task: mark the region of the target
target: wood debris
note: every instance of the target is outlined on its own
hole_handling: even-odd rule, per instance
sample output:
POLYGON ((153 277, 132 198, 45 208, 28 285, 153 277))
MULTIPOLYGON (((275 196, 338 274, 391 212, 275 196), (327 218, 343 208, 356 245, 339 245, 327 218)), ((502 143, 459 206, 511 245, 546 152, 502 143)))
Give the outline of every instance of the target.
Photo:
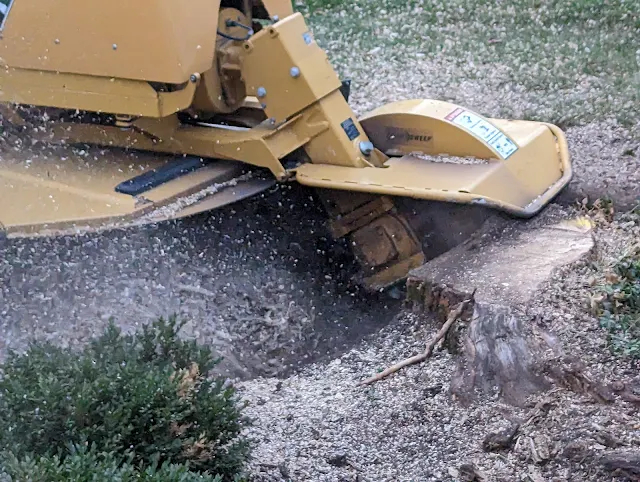
POLYGON ((448 319, 442 327, 431 340, 422 354, 415 355, 395 364, 383 371, 375 375, 360 382, 359 385, 367 385, 380 380, 394 373, 407 366, 423 362, 431 356, 436 345, 444 337, 466 308, 474 299, 475 293, 475 289, 469 298, 459 303, 455 309, 449 315, 448 319))
POLYGON ((612 390, 602 383, 592 378, 587 374, 585 365, 579 360, 574 357, 568 356, 550 359, 544 362, 542 368, 543 372, 561 386, 579 394, 588 394, 599 403, 612 403, 615 399, 612 390))
POLYGON ((483 450, 487 452, 492 452, 509 449, 513 446, 517 434, 521 424, 514 424, 502 431, 489 433, 485 438, 482 443, 483 450))
POLYGON ((620 475, 628 478, 632 480, 640 480, 640 450, 619 450, 610 452, 602 456, 600 461, 604 468, 612 473, 612 475, 620 475))
POLYGON ((457 469, 450 471, 450 475, 452 475, 452 472, 456 474, 454 477, 461 482, 484 482, 488 480, 486 476, 482 471, 478 469, 476 465, 472 463, 464 463, 457 469))

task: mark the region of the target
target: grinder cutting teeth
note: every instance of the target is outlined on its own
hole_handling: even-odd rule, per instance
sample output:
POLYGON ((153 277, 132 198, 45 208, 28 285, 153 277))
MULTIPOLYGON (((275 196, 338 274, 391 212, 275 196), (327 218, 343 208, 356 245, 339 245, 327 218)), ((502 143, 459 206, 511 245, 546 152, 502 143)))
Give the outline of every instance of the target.
POLYGON ((4 122, 25 137, 22 150, 4 146, 0 155, 0 221, 7 236, 44 235, 175 218, 209 210, 255 194, 278 182, 297 182, 317 190, 330 218, 330 230, 336 238, 347 237, 362 268, 361 282, 370 289, 380 289, 397 282, 425 260, 422 238, 406 205, 408 199, 421 201, 430 212, 452 206, 477 205, 523 217, 533 216, 564 188, 572 176, 565 136, 555 125, 525 121, 490 119, 463 107, 435 100, 408 100, 386 104, 358 119, 348 104, 348 84, 341 81, 303 19, 286 0, 234 1, 191 0, 187 5, 172 0, 88 2, 81 0, 40 1, 2 0, 0 54, 4 67, 0 72, 0 108, 4 122), (108 147, 94 160, 65 152, 67 144, 87 144, 108 147), (47 143, 47 156, 33 156, 32 141, 47 143))

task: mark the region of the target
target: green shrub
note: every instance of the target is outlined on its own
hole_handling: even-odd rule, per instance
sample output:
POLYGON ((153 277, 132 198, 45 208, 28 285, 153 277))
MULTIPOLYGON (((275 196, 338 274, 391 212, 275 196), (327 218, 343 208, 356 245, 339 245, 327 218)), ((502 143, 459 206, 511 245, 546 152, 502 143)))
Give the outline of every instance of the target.
POLYGON ((243 414, 233 387, 226 385, 224 380, 207 376, 220 360, 213 357, 210 349, 177 338, 180 326, 173 317, 168 322, 161 319, 134 335, 124 335, 112 324, 80 353, 71 353, 48 343, 32 344, 24 355, 11 353, 4 367, 4 375, 0 383, 0 450, 10 452, 20 460, 30 457, 34 459, 55 461, 56 456, 65 462, 69 446, 94 446, 102 453, 112 453, 115 460, 128 461, 134 466, 145 467, 154 464, 188 464, 192 471, 218 475, 224 480, 232 480, 240 473, 250 453, 250 445, 240 434, 249 421, 243 414))
POLYGON ((222 482, 220 476, 205 475, 190 471, 187 464, 171 464, 166 462, 161 465, 156 463, 142 470, 127 462, 123 463, 112 454, 99 453, 94 449, 88 449, 84 446, 72 447, 68 455, 63 458, 56 456, 43 456, 34 458, 27 456, 21 459, 11 454, 6 454, 1 461, 5 469, 0 469, 0 482, 41 482, 167 482, 222 482))
POLYGON ((602 312, 600 318, 600 325, 608 330, 608 339, 611 350, 615 353, 634 358, 640 358, 640 252, 621 259, 615 266, 613 272, 608 275, 608 283, 603 286, 602 312))

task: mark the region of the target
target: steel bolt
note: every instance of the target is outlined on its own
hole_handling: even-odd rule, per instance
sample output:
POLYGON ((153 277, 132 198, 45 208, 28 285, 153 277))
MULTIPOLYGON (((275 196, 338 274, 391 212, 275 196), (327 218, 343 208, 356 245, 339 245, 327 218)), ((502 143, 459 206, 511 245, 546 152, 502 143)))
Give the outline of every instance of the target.
POLYGON ((373 152, 374 148, 374 146, 372 142, 368 141, 361 141, 359 145, 360 150, 363 155, 368 156, 373 152))
POLYGON ((259 87, 257 90, 257 96, 261 98, 266 96, 267 92, 265 88, 263 87, 259 87))
POLYGON ((300 70, 299 68, 294 66, 290 69, 290 73, 291 77, 296 78, 298 78, 300 75, 300 70))

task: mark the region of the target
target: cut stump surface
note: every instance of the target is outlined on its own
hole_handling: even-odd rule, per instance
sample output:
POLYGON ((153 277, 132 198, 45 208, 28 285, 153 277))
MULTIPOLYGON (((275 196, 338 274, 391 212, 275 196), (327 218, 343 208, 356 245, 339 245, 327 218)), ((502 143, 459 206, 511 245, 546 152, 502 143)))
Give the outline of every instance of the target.
POLYGON ((526 318, 526 309, 540 288, 558 268, 585 258, 592 252, 594 245, 591 224, 583 218, 579 218, 535 226, 507 221, 501 222, 479 231, 471 239, 411 272, 407 282, 408 300, 414 309, 436 312, 440 323, 444 322, 453 308, 475 290, 475 303, 466 313, 468 326, 458 344, 463 352, 451 387, 453 394, 462 400, 470 399, 477 390, 487 393, 497 391, 509 402, 519 404, 530 394, 549 387, 549 377, 538 368, 544 352, 553 348, 553 336, 544 332, 526 318))

